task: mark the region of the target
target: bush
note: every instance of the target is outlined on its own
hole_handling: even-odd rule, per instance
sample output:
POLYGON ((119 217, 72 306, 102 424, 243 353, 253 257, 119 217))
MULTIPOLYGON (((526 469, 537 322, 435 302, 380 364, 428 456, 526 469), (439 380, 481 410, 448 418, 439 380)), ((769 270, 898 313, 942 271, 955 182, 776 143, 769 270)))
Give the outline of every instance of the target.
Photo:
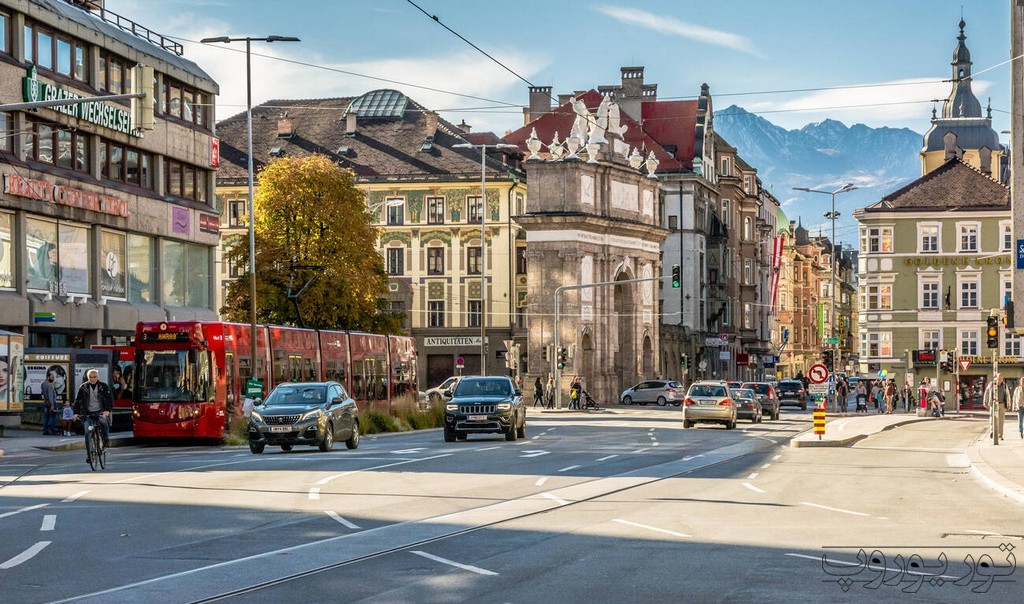
POLYGON ((231 418, 230 426, 222 434, 222 442, 228 446, 248 445, 248 440, 247 432, 248 426, 248 418, 239 416, 231 418))
POLYGON ((411 394, 407 394, 392 401, 390 412, 385 405, 373 405, 361 414, 362 418, 360 422, 362 433, 369 434, 388 432, 397 432, 442 427, 444 419, 444 406, 438 405, 421 409, 417 398, 411 394))

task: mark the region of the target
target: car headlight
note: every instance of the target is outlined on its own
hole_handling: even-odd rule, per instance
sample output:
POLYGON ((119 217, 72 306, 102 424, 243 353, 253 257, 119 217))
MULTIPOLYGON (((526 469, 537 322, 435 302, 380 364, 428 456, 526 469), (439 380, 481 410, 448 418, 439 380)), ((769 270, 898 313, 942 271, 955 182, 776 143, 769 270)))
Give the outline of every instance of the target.
POLYGON ((496 409, 499 411, 507 411, 511 409, 511 403, 507 402, 503 402, 496 405, 496 409))
POLYGON ((250 414, 251 418, 257 421, 262 422, 264 421, 263 416, 262 418, 261 414, 255 411, 251 411, 250 414))
POLYGON ((452 404, 450 403, 445 405, 445 410, 449 412, 453 412, 458 410, 458 404, 452 404))
POLYGON ((321 413, 321 409, 313 409, 305 413, 300 417, 299 421, 303 421, 317 418, 321 413))

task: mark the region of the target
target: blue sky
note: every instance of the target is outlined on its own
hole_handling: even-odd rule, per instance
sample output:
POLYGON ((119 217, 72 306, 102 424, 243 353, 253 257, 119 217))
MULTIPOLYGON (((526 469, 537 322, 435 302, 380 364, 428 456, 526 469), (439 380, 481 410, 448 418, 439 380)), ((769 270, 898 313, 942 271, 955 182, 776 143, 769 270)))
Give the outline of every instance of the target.
MULTIPOLYGON (((984 106, 991 96, 995 130, 1010 129, 1009 0, 703 0, 572 1, 414 0, 418 5, 535 85, 553 85, 555 94, 618 83, 620 66, 644 65, 646 82, 658 84, 659 99, 694 97, 703 82, 709 83, 717 110, 735 103, 787 129, 829 118, 872 126, 908 127, 922 134, 928 128, 933 99, 944 99, 949 91, 950 63, 962 10, 976 78, 972 87, 984 106)), ((527 103, 527 84, 453 35, 406 0, 130 0, 106 0, 107 8, 184 43, 186 55, 210 73, 222 86, 216 114, 221 119, 245 110, 245 74, 243 44, 204 46, 192 42, 207 36, 286 35, 301 37, 301 43, 254 44, 252 51, 309 65, 253 57, 253 104, 273 98, 309 98, 358 95, 377 88, 397 88, 454 123, 464 120, 475 128, 501 133, 522 125, 521 106, 527 103)))

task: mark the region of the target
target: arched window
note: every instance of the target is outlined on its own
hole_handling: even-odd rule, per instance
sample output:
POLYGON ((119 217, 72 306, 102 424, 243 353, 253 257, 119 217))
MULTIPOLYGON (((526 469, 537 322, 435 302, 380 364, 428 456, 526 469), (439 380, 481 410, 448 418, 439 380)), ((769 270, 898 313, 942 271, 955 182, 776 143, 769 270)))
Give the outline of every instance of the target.
POLYGON ((743 233, 743 238, 748 241, 752 240, 753 236, 753 222, 752 217, 747 216, 744 220, 743 233))

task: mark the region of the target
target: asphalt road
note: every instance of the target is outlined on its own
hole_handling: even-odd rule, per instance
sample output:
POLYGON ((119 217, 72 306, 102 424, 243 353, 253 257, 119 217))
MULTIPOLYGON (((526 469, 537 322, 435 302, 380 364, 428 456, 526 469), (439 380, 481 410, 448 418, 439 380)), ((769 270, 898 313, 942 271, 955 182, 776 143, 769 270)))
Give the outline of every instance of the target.
POLYGON ((530 414, 525 441, 473 436, 467 441, 444 444, 439 430, 363 439, 358 451, 269 450, 259 457, 239 448, 165 447, 112 449, 107 471, 90 472, 80 451, 0 459, 0 601, 7 602, 456 602, 670 602, 778 602, 813 597, 839 601, 1017 602, 1023 590, 1011 548, 1024 545, 1020 508, 980 487, 966 472, 963 450, 985 426, 965 421, 914 424, 871 437, 848 449, 790 449, 787 439, 810 427, 810 412, 784 408, 782 420, 726 430, 716 426, 682 430, 678 409, 645 407, 591 415, 530 414))

